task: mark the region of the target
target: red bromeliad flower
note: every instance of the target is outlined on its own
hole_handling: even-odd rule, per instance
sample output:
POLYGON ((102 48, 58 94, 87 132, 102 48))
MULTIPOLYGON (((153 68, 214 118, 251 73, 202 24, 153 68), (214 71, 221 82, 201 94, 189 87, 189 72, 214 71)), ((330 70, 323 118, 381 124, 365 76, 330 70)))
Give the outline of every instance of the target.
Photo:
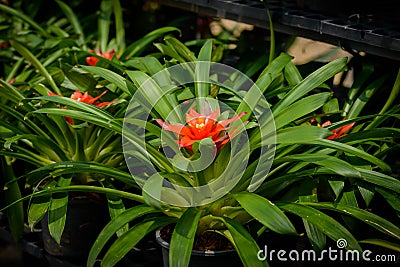
POLYGON ((7 48, 9 46, 8 42, 4 42, 0 43, 0 48, 7 48))
MULTIPOLYGON (((348 131, 354 126, 355 122, 348 124, 335 129, 331 131, 333 134, 325 139, 330 140, 337 139, 343 137, 347 135, 346 132, 348 131)), ((325 127, 330 125, 331 123, 329 120, 320 125, 321 124, 317 124, 317 126, 321 127, 325 127)), ((312 123, 316 120, 312 120, 311 123, 312 123)))
POLYGON ((156 119, 157 123, 165 130, 173 132, 179 135, 178 143, 180 148, 186 148, 192 151, 192 145, 197 141, 207 138, 211 138, 214 144, 219 148, 228 142, 229 142, 230 138, 226 131, 230 127, 227 127, 229 124, 237 120, 241 117, 247 113, 244 112, 230 119, 225 120, 217 121, 219 112, 219 108, 210 114, 200 114, 191 108, 189 112, 186 116, 187 127, 181 124, 176 124, 172 125, 166 123, 160 119, 156 119))
MULTIPOLYGON (((115 102, 116 100, 105 102, 100 102, 99 100, 106 92, 107 94, 107 90, 106 90, 96 97, 91 97, 86 91, 83 95, 79 90, 77 90, 69 97, 72 99, 81 102, 85 102, 85 103, 94 105, 97 107, 101 108, 101 107, 109 105, 115 102)), ((63 95, 56 94, 50 91, 46 93, 50 96, 61 96, 63 95)), ((67 122, 73 124, 73 119, 68 117, 66 117, 67 122)))
POLYGON ((107 102, 101 102, 97 101, 106 93, 107 93, 107 90, 106 90, 96 97, 93 97, 88 94, 88 92, 85 92, 83 95, 80 91, 76 90, 71 96, 71 98, 80 102, 84 102, 90 104, 92 104, 100 108, 101 107, 106 106, 115 102, 116 100, 111 101, 107 102))
MULTIPOLYGON (((113 57, 115 53, 115 50, 113 49, 109 51, 108 52, 102 53, 98 50, 95 51, 96 54, 106 59, 111 60, 113 57)), ((88 65, 93 66, 95 66, 99 59, 93 56, 89 56, 91 57, 86 57, 86 61, 88 65)), ((93 50, 89 50, 89 52, 94 52, 93 50)))
MULTIPOLYGON (((100 108, 101 107, 109 105, 115 102, 116 100, 111 101, 107 102, 102 102, 98 101, 106 92, 107 94, 107 90, 106 90, 96 97, 93 97, 88 94, 88 92, 86 92, 83 94, 78 90, 77 90, 69 97, 72 99, 80 102, 84 102, 90 104, 92 104, 100 108)), ((49 91, 47 92, 49 96, 63 96, 52 92, 49 91)))

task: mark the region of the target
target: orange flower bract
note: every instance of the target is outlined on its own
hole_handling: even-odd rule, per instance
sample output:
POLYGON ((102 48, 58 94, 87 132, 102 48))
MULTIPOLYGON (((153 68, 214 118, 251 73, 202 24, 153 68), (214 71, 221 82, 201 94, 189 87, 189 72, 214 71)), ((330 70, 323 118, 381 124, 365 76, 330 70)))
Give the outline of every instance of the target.
MULTIPOLYGON (((106 59, 111 60, 113 57, 115 53, 115 50, 113 49, 107 52, 103 53, 102 53, 99 51, 95 51, 96 55, 100 56, 106 59)), ((98 58, 93 56, 88 56, 90 57, 86 57, 86 63, 91 66, 95 66, 99 60, 98 58)), ((88 51, 91 52, 95 52, 92 50, 88 51)))
POLYGON ((218 121, 218 117, 219 111, 218 109, 213 112, 209 114, 201 114, 197 113, 194 109, 190 109, 189 113, 186 116, 186 120, 187 126, 180 124, 168 124, 160 119, 156 119, 157 123, 165 130, 173 132, 179 135, 178 143, 180 148, 186 148, 192 151, 192 145, 197 141, 207 138, 211 138, 214 144, 219 148, 228 142, 229 142, 230 138, 226 131, 229 124, 237 120, 246 113, 244 112, 230 119, 218 121))
MULTIPOLYGON (((333 130, 331 130, 332 134, 332 135, 326 138, 327 140, 331 140, 336 139, 343 137, 347 135, 346 132, 348 131, 354 126, 355 122, 348 124, 337 128, 333 130)), ((330 125, 332 123, 328 120, 321 125, 317 123, 317 127, 318 126, 321 127, 325 127, 330 125)), ((315 119, 311 120, 311 123, 314 124, 316 123, 315 119)))
MULTIPOLYGON (((94 105, 97 107, 101 108, 101 107, 109 105, 115 102, 116 100, 105 102, 100 102, 99 100, 106 92, 107 94, 107 90, 103 91, 101 94, 96 97, 93 97, 88 94, 88 92, 83 93, 78 90, 77 90, 69 97, 72 99, 81 102, 85 102, 85 103, 94 105)), ((63 95, 56 94, 50 91, 46 93, 50 96, 61 96, 63 95)), ((69 123, 73 124, 73 119, 68 117, 66 117, 66 119, 69 123)))

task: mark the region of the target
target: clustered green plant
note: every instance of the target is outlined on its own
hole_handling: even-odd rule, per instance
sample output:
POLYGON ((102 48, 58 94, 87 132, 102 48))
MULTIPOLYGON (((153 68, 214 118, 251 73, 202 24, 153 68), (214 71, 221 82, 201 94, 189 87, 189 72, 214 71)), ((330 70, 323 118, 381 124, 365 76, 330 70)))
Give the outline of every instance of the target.
MULTIPOLYGON (((96 184, 111 189, 115 187, 115 177, 111 174, 104 175, 101 171, 102 165, 119 169, 125 166, 122 152, 120 135, 111 128, 88 123, 85 119, 77 120, 67 116, 67 112, 76 112, 63 106, 67 103, 81 102, 98 107, 97 116, 107 109, 116 116, 124 113, 124 95, 116 86, 108 84, 98 84, 96 80, 89 72, 73 67, 78 64, 91 66, 96 65, 106 67, 122 73, 123 64, 133 64, 128 61, 143 52, 148 44, 163 34, 179 30, 173 27, 166 27, 155 30, 126 48, 122 21, 122 11, 119 1, 102 1, 100 13, 97 40, 93 41, 90 34, 86 37, 78 18, 68 5, 61 1, 55 1, 61 10, 42 25, 38 24, 31 18, 34 14, 28 16, 20 11, 5 5, 0 6, 1 10, 7 15, 3 20, 2 36, 6 57, 2 66, 1 95, 1 103, 2 155, 7 157, 4 161, 10 163, 14 157, 34 166, 35 170, 28 175, 29 170, 17 179, 11 179, 9 174, 4 174, 8 178, 4 187, 18 189, 16 182, 24 179, 24 183, 34 191, 50 188, 60 188, 70 185, 85 185, 96 184), (82 166, 72 173, 65 174, 61 171, 46 169, 52 164, 63 166, 66 162, 97 163, 98 172, 94 173, 82 166), (38 109, 49 108, 57 108, 62 107, 63 116, 39 113, 38 109), (109 41, 110 21, 115 22, 115 38, 109 41), (59 97, 65 96, 62 102, 57 105, 46 100, 59 97)), ((50 234, 59 243, 65 224, 69 194, 61 193, 39 198, 33 198, 29 201, 28 222, 32 229, 48 212, 50 234)), ((110 216, 114 217, 125 209, 122 200, 118 197, 108 196, 110 216)), ((10 222, 10 225, 21 226, 21 205, 16 212, 19 222, 10 222)), ((7 198, 7 204, 15 201, 19 194, 7 198)), ((21 227, 14 231, 16 237, 21 235, 22 231, 21 227)), ((132 186, 134 182, 129 179, 122 183, 132 186)), ((18 161, 15 166, 22 165, 18 161)))
MULTIPOLYGON (((23 180, 40 191, 23 196, 17 191, 11 198, 9 212, 23 200, 31 200, 28 219, 34 225, 45 213, 61 207, 66 211, 67 191, 105 193, 110 203, 112 218, 99 235, 89 254, 87 264, 92 267, 100 256, 102 266, 113 266, 147 235, 164 226, 172 225, 174 230, 170 241, 169 261, 171 266, 188 266, 195 239, 211 231, 229 240, 237 252, 244 266, 267 266, 269 262, 257 260, 260 237, 271 231, 284 235, 298 236, 305 233, 313 249, 321 252, 331 240, 346 239, 348 249, 361 251, 367 243, 399 251, 400 230, 398 226, 400 182, 392 175, 395 165, 389 160, 398 149, 399 104, 396 100, 400 87, 398 76, 381 111, 372 113, 365 107, 389 77, 379 77, 375 80, 368 79, 373 70, 366 68, 357 74, 344 102, 333 95, 332 76, 347 70, 348 58, 336 59, 303 77, 289 54, 270 55, 269 64, 261 61, 240 71, 254 79, 254 85, 244 90, 242 76, 237 73, 210 73, 211 61, 221 58, 220 42, 204 40, 199 53, 194 52, 172 35, 166 35, 161 42, 157 37, 178 30, 168 27, 156 30, 125 48, 120 5, 118 1, 103 1, 101 7, 108 10, 104 5, 111 2, 119 33, 114 41, 108 42, 108 21, 100 21, 99 39, 93 53, 73 12, 64 3, 57 1, 70 24, 44 28, 26 18, 22 13, 4 6, 0 7, 19 23, 26 23, 41 39, 37 44, 20 42, 18 34, 10 39, 10 58, 13 68, 6 71, 1 82, 1 124, 0 155, 4 155, 7 194, 19 188, 17 182, 23 180), (226 195, 207 203, 196 202, 192 195, 179 194, 179 188, 205 187, 213 195, 221 188, 209 185, 222 174, 227 184, 231 178, 239 180, 226 195), (203 153, 215 153, 215 160, 202 171, 184 171, 179 162, 186 161, 192 162, 201 157, 203 153), (33 164, 34 168, 16 179, 10 174, 16 163, 11 162, 12 157, 33 164), (95 96, 102 95, 105 107, 87 94, 82 102, 69 96, 76 90, 95 96), (241 132, 248 135, 248 151, 243 155, 236 142, 241 132), (184 154, 184 158, 173 161, 164 152, 166 139, 168 147, 184 154), (155 40, 159 55, 140 55, 144 48, 155 40), (259 178, 257 165, 271 163, 269 172, 259 178), (134 172, 130 173, 124 157, 135 159, 134 172), (181 66, 187 77, 178 77, 170 69, 181 66), (182 205, 170 205, 162 195, 178 199, 182 205), (187 109, 175 118, 171 117, 181 105, 188 105, 187 109), (98 183, 77 182, 81 176, 94 178, 98 183), (243 169, 233 168, 242 159, 249 159, 243 169), (207 82, 178 83, 188 77, 207 82), (103 54, 113 49, 116 53, 109 60, 103 54), (233 149, 238 149, 238 158, 229 158, 233 149), (86 57, 96 57, 94 66, 86 61, 86 57), (224 113, 222 103, 236 114, 224 113), (165 179, 176 192, 162 186, 165 179), (146 172, 149 165, 154 166, 156 173, 146 172), (148 113, 149 117, 134 117, 144 111, 148 113), (143 132, 129 132, 131 125, 143 132), (63 50, 56 50, 61 43, 65 45, 63 50), (72 33, 78 34, 79 38, 71 38, 72 33), (267 123, 258 123, 262 116, 267 123), (132 207, 124 208, 126 200, 132 207), (270 113, 258 113, 265 109, 270 113)), ((53 237, 60 238, 65 217, 53 225, 53 237)))

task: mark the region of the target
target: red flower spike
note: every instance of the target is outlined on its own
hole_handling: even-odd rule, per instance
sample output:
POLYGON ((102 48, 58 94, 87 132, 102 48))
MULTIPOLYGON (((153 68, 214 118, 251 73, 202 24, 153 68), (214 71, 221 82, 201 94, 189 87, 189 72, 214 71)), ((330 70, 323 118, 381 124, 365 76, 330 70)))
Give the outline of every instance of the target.
MULTIPOLYGON (((97 50, 95 53, 97 53, 95 54, 109 60, 111 60, 113 57, 115 53, 115 50, 113 49, 107 52, 103 53, 97 50)), ((99 60, 98 58, 93 56, 88 56, 90 57, 86 57, 86 63, 91 66, 95 66, 99 60)), ((93 50, 89 50, 89 52, 94 52, 93 50)))
MULTIPOLYGON (((335 129, 331 131, 332 133, 333 134, 325 139, 330 140, 337 139, 343 137, 347 135, 346 132, 348 131, 354 126, 355 122, 348 124, 335 129)), ((322 127, 326 127, 332 124, 331 123, 329 120, 321 124, 317 124, 317 126, 322 127)), ((313 121, 310 122, 313 123, 313 121)))
POLYGON ((80 102, 84 102, 90 104, 92 104, 98 107, 102 107, 113 103, 117 100, 115 100, 108 102, 98 102, 99 99, 106 93, 107 93, 107 90, 103 91, 99 96, 93 98, 93 97, 88 94, 88 92, 85 92, 83 95, 80 91, 76 90, 71 96, 70 98, 76 100, 80 102))
POLYGON ((226 120, 217 121, 219 113, 219 109, 215 110, 215 111, 208 114, 201 114, 197 113, 194 109, 190 109, 189 113, 186 114, 186 118, 187 126, 180 124, 171 125, 166 123, 160 119, 156 119, 156 122, 165 130, 173 132, 179 135, 178 143, 180 148, 186 148, 192 151, 192 145, 197 141, 207 138, 211 138, 214 144, 219 148, 228 142, 229 142, 230 138, 226 131, 229 124, 237 120, 241 117, 247 113, 244 112, 230 119, 226 120))
MULTIPOLYGON (((101 97, 102 96, 107 93, 107 90, 103 91, 101 94, 94 98, 87 93, 89 92, 85 92, 83 95, 79 90, 76 90, 70 97, 70 98, 79 102, 85 102, 85 103, 94 105, 99 108, 109 105, 117 101, 115 100, 107 102, 100 102, 98 101, 101 97)), ((63 96, 50 91, 46 91, 49 96, 63 96)), ((66 117, 67 122, 73 124, 73 119, 71 118, 66 117)))
POLYGON ((333 130, 332 131, 333 135, 330 136, 325 139, 330 140, 331 140, 343 137, 347 135, 346 132, 348 131, 354 126, 355 122, 353 122, 353 123, 345 125, 341 127, 337 128, 333 130))

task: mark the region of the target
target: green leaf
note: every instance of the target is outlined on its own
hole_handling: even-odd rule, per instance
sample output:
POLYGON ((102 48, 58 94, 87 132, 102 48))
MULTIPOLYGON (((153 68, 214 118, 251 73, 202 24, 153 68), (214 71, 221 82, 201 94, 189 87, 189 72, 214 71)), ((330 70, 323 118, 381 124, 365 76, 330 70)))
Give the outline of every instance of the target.
POLYGON ((324 147, 328 147, 332 148, 336 150, 347 152, 347 153, 352 154, 360 158, 370 162, 376 165, 384 171, 387 172, 391 172, 391 169, 389 165, 383 161, 372 155, 362 150, 352 146, 331 140, 319 139, 320 140, 316 140, 309 142, 303 142, 305 143, 324 146, 324 147))
POLYGON ((38 24, 30 17, 26 15, 21 12, 14 9, 4 4, 0 4, 0 10, 7 13, 11 14, 11 15, 19 18, 31 25, 33 27, 37 29, 40 33, 41 34, 46 37, 49 37, 49 34, 38 24))
MULTIPOLYGON (((209 81, 211 53, 212 51, 212 40, 208 40, 202 47, 199 53, 198 60, 196 64, 195 71, 195 94, 197 98, 201 98, 209 96, 209 88, 210 84, 209 81)), ((201 106, 203 111, 204 101, 201 101, 201 106)))
POLYGON ((374 67, 373 63, 367 62, 364 61, 361 65, 361 71, 359 71, 357 76, 356 74, 355 79, 348 93, 348 100, 344 103, 343 112, 342 116, 346 116, 349 110, 354 102, 354 100, 356 97, 358 92, 367 79, 372 75, 374 71, 374 67))
POLYGON ((178 54, 176 50, 171 47, 164 44, 158 43, 157 43, 153 45, 163 54, 171 57, 182 63, 186 62, 184 58, 178 54))
POLYGON ((359 241, 359 243, 376 245, 382 247, 390 249, 395 251, 400 252, 400 244, 395 244, 397 243, 390 242, 386 240, 376 239, 367 239, 359 241))
POLYGON ((346 117, 348 119, 356 118, 361 112, 364 107, 367 103, 373 96, 377 90, 381 87, 388 77, 388 75, 385 75, 370 83, 363 91, 360 96, 356 99, 354 103, 351 107, 346 117))
POLYGON ((128 76, 129 76, 138 88, 138 93, 134 95, 137 99, 137 101, 141 101, 142 106, 147 107, 150 111, 153 107, 163 119, 169 118, 173 121, 180 121, 181 117, 176 109, 173 109, 179 104, 176 99, 177 98, 168 97, 167 93, 167 89, 161 88, 157 81, 153 79, 146 74, 142 72, 138 71, 127 71, 128 76))
MULTIPOLYGON (((108 207, 111 219, 114 219, 125 211, 125 206, 123 202, 121 197, 111 195, 107 195, 108 207)), ((126 224, 120 228, 117 232, 117 236, 120 236, 129 230, 129 226, 130 225, 126 224)), ((106 187, 115 189, 115 188, 111 182, 107 180, 105 180, 101 182, 106 187)))
POLYGON ((210 39, 205 42, 200 51, 198 57, 198 61, 211 61, 211 57, 213 41, 210 39))
POLYGON ((254 218, 259 221, 270 229, 278 233, 283 234, 292 234, 297 235, 296 230, 290 221, 283 212, 283 211, 270 201, 256 194, 247 192, 241 192, 233 195, 243 208, 254 218))
MULTIPOLYGON (((171 36, 168 36, 164 38, 165 43, 171 48, 176 51, 179 55, 181 57, 187 62, 196 61, 196 58, 193 52, 189 49, 181 42, 177 39, 171 36)), ((183 63, 185 62, 180 62, 183 63)))
POLYGON ((61 64, 61 67, 64 73, 70 82, 74 85, 82 92, 86 92, 86 91, 90 92, 94 89, 97 84, 97 81, 93 78, 91 74, 87 73, 84 73, 78 69, 73 67, 66 64, 61 64))
POLYGON ((348 244, 346 248, 350 250, 354 249, 361 252, 362 250, 357 241, 349 231, 343 226, 338 222, 329 216, 311 207, 307 206, 303 203, 299 204, 294 203, 284 204, 278 206, 284 210, 299 216, 308 221, 317 227, 321 231, 329 237, 335 241, 344 238, 348 244))
POLYGON ((275 113, 274 116, 275 126, 277 130, 284 126, 302 117, 303 116, 308 114, 323 106, 331 95, 330 93, 319 93, 303 98, 300 100, 283 109, 279 113, 275 113))
POLYGON ((361 178, 360 172, 350 164, 345 161, 333 156, 318 154, 317 153, 313 154, 309 154, 303 153, 304 154, 292 155, 276 159, 273 164, 278 164, 287 162, 296 161, 303 161, 308 162, 319 165, 331 170, 336 173, 345 177, 350 177, 361 178))
POLYGON ((112 10, 112 1, 110 0, 102 0, 100 4, 100 13, 98 19, 98 30, 100 49, 103 53, 107 51, 107 47, 109 35, 111 21, 110 21, 112 10))
MULTIPOLYGON (((302 219, 307 235, 308 238, 314 250, 320 252, 325 248, 326 244, 326 235, 316 226, 305 219, 302 219)), ((314 193, 317 189, 318 184, 315 182, 310 181, 311 188, 310 188, 312 192, 309 193, 309 195, 299 196, 299 201, 302 202, 318 202, 318 198, 316 193, 314 193)))
MULTIPOLYGON (((68 193, 61 193, 57 194, 53 194, 51 199, 48 214, 48 224, 49 232, 52 237, 59 245, 61 240, 62 234, 64 230, 67 214, 68 197, 68 193)), ((67 186, 71 183, 71 178, 67 179, 60 177, 57 186, 62 187, 67 186)))
POLYGON ((284 71, 284 75, 289 85, 294 86, 302 81, 303 79, 299 71, 293 61, 291 61, 285 66, 284 71))
POLYGON ((328 181, 330 186, 332 189, 337 199, 338 196, 339 197, 340 194, 344 188, 345 182, 346 181, 342 178, 341 180, 333 180, 331 179, 328 181))
POLYGON ((52 164, 48 164, 42 167, 37 168, 26 174, 27 180, 30 184, 37 184, 43 177, 43 176, 49 174, 47 173, 55 172, 59 175, 82 173, 88 172, 102 174, 113 178, 127 185, 132 186, 137 186, 130 173, 101 163, 93 162, 62 161, 64 162, 57 162, 52 164))
POLYGON ((395 209, 400 215, 400 195, 399 193, 395 193, 388 190, 384 190, 379 188, 376 188, 376 191, 384 197, 385 199, 393 209, 395 209))
POLYGON ((290 91, 275 105, 274 105, 272 109, 275 114, 296 101, 312 90, 319 86, 327 80, 334 76, 336 74, 342 71, 346 68, 347 58, 340 58, 330 62, 312 73, 303 80, 298 84, 290 91))
POLYGON ((326 245, 326 235, 320 230, 319 230, 317 226, 304 219, 303 220, 304 225, 307 235, 307 236, 314 250, 318 251, 322 251, 326 245))
POLYGON ((78 37, 79 43, 80 44, 84 47, 81 47, 85 50, 87 50, 87 48, 85 42, 84 33, 81 26, 78 18, 75 13, 68 5, 61 1, 57 0, 56 1, 57 3, 60 7, 71 24, 75 32, 78 37))
MULTIPOLYGON (((5 182, 10 182, 4 189, 4 197, 5 205, 8 205, 20 199, 22 195, 17 181, 15 180, 15 176, 14 171, 12 166, 12 162, 11 158, 0 156, 0 166, 3 168, 0 172, 0 178, 5 182)), ((11 233, 14 239, 17 243, 22 237, 24 228, 24 217, 23 204, 19 202, 18 204, 10 207, 7 211, 8 226, 10 227, 11 233)))
POLYGON ((351 189, 353 188, 348 188, 350 189, 344 190, 343 189, 342 194, 341 196, 338 200, 339 205, 346 205, 356 207, 358 207, 358 204, 354 190, 351 189))
POLYGON ((239 255, 244 266, 249 267, 254 267, 263 266, 261 267, 269 266, 267 261, 262 261, 258 259, 257 254, 260 250, 257 244, 253 238, 247 230, 240 224, 234 220, 227 218, 217 218, 220 220, 226 225, 228 229, 228 234, 227 232, 223 232, 226 237, 231 241, 239 255))
POLYGON ((44 197, 37 197, 33 199, 29 207, 28 214, 28 223, 31 230, 33 230, 34 226, 44 217, 50 205, 50 197, 42 196, 44 197))
POLYGON ((371 202, 375 195, 375 186, 370 184, 359 182, 358 181, 357 186, 359 191, 367 207, 369 206, 371 202))
POLYGON ((3 95, 1 96, 6 97, 15 103, 16 103, 26 98, 25 97, 16 87, 15 87, 1 79, 0 78, 0 83, 2 87, 2 90, 0 90, 0 95, 3 95))
POLYGON ((112 244, 110 248, 105 255, 102 262, 102 266, 113 266, 125 256, 139 241, 149 233, 161 227, 172 223, 176 221, 176 218, 166 217, 156 217, 137 224, 133 227, 126 233, 120 237, 112 244))
MULTIPOLYGON (((66 112, 71 111, 72 114, 77 112, 80 114, 77 110, 84 111, 88 115, 95 116, 94 120, 102 120, 105 122, 109 122, 115 119, 111 114, 93 105, 71 99, 71 98, 55 96, 44 96, 35 98, 34 99, 44 100, 54 102, 74 108, 76 110, 70 110, 60 109, 66 112)), ((57 111, 57 108, 45 108, 39 109, 34 111, 34 113, 45 113, 51 110, 57 111)))
POLYGON ((271 62, 263 71, 253 86, 249 90, 246 94, 236 111, 237 114, 240 114, 242 112, 247 112, 247 114, 242 117, 242 121, 248 120, 252 112, 262 98, 262 93, 266 92, 269 86, 277 76, 281 74, 281 72, 285 66, 289 63, 292 57, 287 54, 282 53, 282 54, 271 62))
POLYGON ((53 78, 39 60, 39 59, 32 54, 30 50, 23 45, 18 42, 14 40, 10 40, 10 42, 14 49, 19 53, 36 68, 39 72, 46 80, 54 91, 55 93, 60 94, 62 93, 56 84, 53 78))
MULTIPOLYGON (((161 71, 165 70, 165 69, 162 65, 156 58, 152 57, 139 57, 131 59, 124 63, 126 66, 133 67, 145 72, 151 76, 152 76, 161 71)), ((166 85, 171 84, 171 82, 168 75, 161 76, 160 74, 156 77, 159 78, 163 78, 162 80, 158 80, 159 84, 162 85, 166 85)), ((167 74, 166 70, 161 74, 167 74)))
POLYGON ((132 221, 147 214, 160 212, 153 208, 146 205, 139 205, 125 211, 110 221, 103 229, 98 236, 89 253, 87 261, 87 266, 94 266, 96 260, 101 251, 104 247, 110 238, 122 227, 132 221))
POLYGON ((122 54, 125 49, 125 31, 123 17, 123 13, 120 2, 119 0, 112 0, 112 3, 115 20, 115 27, 116 35, 117 49, 116 53, 119 57, 122 54))
POLYGON ((145 200, 148 205, 161 209, 161 203, 160 203, 163 185, 164 178, 160 175, 158 173, 154 173, 149 179, 147 179, 143 187, 143 193, 142 193, 145 200))
POLYGON ((328 129, 314 126, 300 125, 302 126, 295 126, 282 129, 277 131, 276 136, 276 142, 279 144, 290 144, 297 143, 301 144, 303 142, 311 142, 325 138, 333 134, 328 129))
POLYGON ((23 201, 29 200, 34 197, 47 196, 51 195, 55 193, 63 193, 71 191, 80 192, 94 192, 102 194, 106 194, 113 195, 132 200, 137 202, 144 203, 144 199, 142 196, 128 192, 120 190, 112 189, 101 187, 92 186, 84 185, 75 185, 71 186, 58 187, 39 191, 22 197, 10 204, 4 207, 0 208, 0 212, 23 201))
POLYGON ((347 205, 340 204, 335 206, 329 203, 307 203, 307 205, 312 206, 317 208, 333 210, 338 211, 344 214, 349 215, 368 224, 378 230, 386 234, 396 238, 400 240, 400 228, 383 218, 373 213, 360 209, 360 208, 347 205))
POLYGON ((333 98, 324 105, 323 108, 322 112, 325 114, 329 114, 338 113, 340 111, 339 106, 338 100, 337 98, 333 98))
MULTIPOLYGON (((398 96, 400 93, 400 68, 398 72, 398 73, 390 94, 387 100, 382 108, 379 112, 379 114, 385 114, 393 104, 398 97, 398 96)), ((382 120, 379 120, 383 117, 375 117, 375 119, 365 128, 368 129, 372 129, 374 128, 382 122, 382 120)), ((392 107, 395 108, 396 106, 392 107)))
POLYGON ((138 40, 130 44, 122 55, 121 58, 126 60, 134 56, 138 56, 139 55, 145 50, 147 46, 162 35, 166 33, 172 32, 176 31, 180 33, 181 32, 178 28, 174 27, 164 27, 157 29, 145 35, 145 36, 138 40))
POLYGON ((193 245, 196 231, 201 212, 195 208, 188 208, 182 216, 178 221, 174 229, 171 240, 170 244, 169 259, 169 263, 171 267, 185 267, 189 266, 189 263, 193 245))
POLYGON ((95 66, 81 66, 82 68, 83 69, 87 71, 100 76, 110 82, 114 84, 124 92, 131 96, 135 93, 133 89, 133 85, 129 84, 129 81, 128 81, 123 77, 112 71, 107 69, 95 66))

